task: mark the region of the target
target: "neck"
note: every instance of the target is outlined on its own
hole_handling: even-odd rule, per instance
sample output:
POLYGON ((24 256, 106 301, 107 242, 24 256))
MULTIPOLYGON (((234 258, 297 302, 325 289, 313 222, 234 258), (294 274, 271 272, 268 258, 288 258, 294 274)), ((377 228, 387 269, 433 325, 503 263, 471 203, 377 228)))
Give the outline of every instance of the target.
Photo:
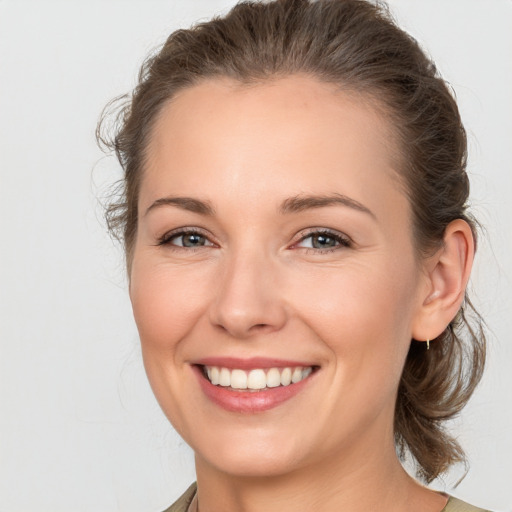
POLYGON ((422 487, 405 472, 397 458, 393 443, 385 450, 381 449, 379 454, 373 453, 361 454, 352 453, 336 454, 331 458, 284 475, 260 476, 236 476, 219 471, 202 458, 196 456, 196 466, 198 485, 199 512, 214 512, 221 510, 228 512, 308 512, 312 510, 355 512, 366 512, 370 510, 378 510, 382 512, 405 512, 413 509, 422 512, 440 512, 446 503, 446 497, 422 487))

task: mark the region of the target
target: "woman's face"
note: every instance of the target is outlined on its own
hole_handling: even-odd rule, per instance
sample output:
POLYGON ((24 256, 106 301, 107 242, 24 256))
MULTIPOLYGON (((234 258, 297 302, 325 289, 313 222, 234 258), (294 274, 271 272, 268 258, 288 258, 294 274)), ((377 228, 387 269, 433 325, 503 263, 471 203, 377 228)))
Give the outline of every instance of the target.
POLYGON ((331 461, 348 461, 363 454, 373 457, 393 446, 393 415, 398 383, 427 284, 412 245, 410 208, 397 177, 393 133, 387 123, 368 103, 308 77, 293 76, 245 88, 226 79, 210 80, 183 91, 164 108, 154 127, 140 191, 138 232, 133 254, 130 292, 147 374, 156 398, 173 425, 195 451, 198 463, 230 474, 247 475, 274 475, 331 461))

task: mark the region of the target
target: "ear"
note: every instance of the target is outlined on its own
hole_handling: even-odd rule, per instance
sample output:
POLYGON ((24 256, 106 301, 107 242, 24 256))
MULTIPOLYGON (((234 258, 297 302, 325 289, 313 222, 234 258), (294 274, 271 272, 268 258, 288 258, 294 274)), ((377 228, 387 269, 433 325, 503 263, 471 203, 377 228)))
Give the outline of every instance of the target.
POLYGON ((413 320, 412 331, 412 337, 418 341, 434 339, 442 333, 458 312, 463 301, 473 262, 475 249, 475 243, 471 228, 467 222, 461 219, 453 220, 447 227, 443 239, 443 246, 432 256, 424 262, 425 272, 424 286, 420 286, 419 307, 413 320))

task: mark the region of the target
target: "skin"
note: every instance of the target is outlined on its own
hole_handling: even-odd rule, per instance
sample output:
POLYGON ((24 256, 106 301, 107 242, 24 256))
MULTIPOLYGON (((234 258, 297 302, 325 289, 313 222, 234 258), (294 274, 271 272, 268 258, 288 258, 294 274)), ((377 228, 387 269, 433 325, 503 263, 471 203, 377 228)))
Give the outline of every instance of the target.
POLYGON ((432 340, 445 328, 460 306, 472 261, 473 247, 469 226, 457 220, 447 228, 444 247, 427 260, 418 260, 412 237, 410 207, 398 177, 397 149, 391 125, 370 103, 306 76, 292 76, 246 88, 227 79, 209 80, 180 92, 160 113, 152 133, 139 198, 139 220, 131 270, 130 294, 141 341, 145 368, 153 390, 165 414, 195 452, 200 512, 227 511, 410 511, 440 512, 447 498, 421 486, 404 472, 393 449, 393 414, 399 380, 411 338, 432 340), (309 361, 320 367, 300 393, 277 407, 256 414, 225 411, 202 393, 192 362, 211 355, 245 358, 258 356, 309 361), (344 195, 371 212, 337 203, 282 213, 283 201, 308 195, 325 196, 344 195), (314 229, 326 229, 350 242, 312 249, 314 229), (214 213, 192 211, 162 198, 190 197, 210 206, 214 213), (180 228, 199 228, 203 245, 190 248, 181 246, 180 228))

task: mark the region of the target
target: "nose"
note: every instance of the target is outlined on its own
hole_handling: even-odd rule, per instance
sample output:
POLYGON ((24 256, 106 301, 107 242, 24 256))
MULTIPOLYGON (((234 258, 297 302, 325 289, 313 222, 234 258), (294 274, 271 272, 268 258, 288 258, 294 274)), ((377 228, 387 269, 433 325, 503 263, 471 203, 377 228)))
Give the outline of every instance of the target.
POLYGON ((225 262, 225 266, 218 278, 219 285, 210 309, 210 320, 213 325, 238 339, 246 339, 258 334, 269 333, 280 330, 285 324, 287 319, 286 307, 282 295, 278 270, 276 262, 272 263, 271 258, 262 254, 250 255, 246 252, 234 256, 225 262))

